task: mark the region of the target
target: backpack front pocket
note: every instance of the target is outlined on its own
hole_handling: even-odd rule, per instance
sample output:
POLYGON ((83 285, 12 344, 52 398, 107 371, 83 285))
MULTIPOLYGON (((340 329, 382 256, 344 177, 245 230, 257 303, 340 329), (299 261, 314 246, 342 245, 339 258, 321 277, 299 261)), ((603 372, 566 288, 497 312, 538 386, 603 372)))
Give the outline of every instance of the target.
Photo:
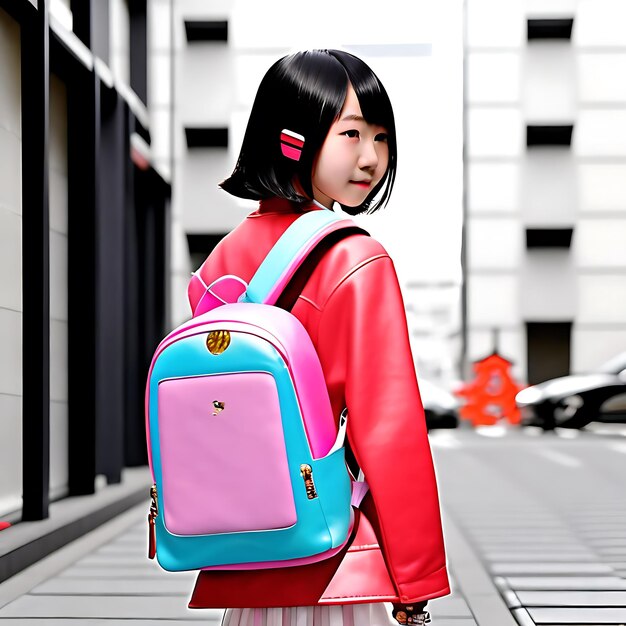
POLYGON ((201 535, 279 529, 292 526, 297 519, 287 459, 277 388, 273 375, 263 372, 248 372, 167 379, 159 383, 158 397, 162 479, 160 503, 164 524, 168 531, 176 535, 201 535))

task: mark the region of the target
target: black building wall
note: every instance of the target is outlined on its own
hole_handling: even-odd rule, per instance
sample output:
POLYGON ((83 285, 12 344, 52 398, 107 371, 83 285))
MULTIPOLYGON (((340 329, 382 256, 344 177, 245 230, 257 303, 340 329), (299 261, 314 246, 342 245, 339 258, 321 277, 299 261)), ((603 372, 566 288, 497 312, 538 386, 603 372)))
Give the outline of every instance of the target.
MULTIPOLYGON (((130 141, 135 133, 149 143, 149 130, 144 124, 147 115, 109 80, 108 69, 94 64, 94 52, 106 63, 109 24, 104 0, 73 1, 74 34, 49 26, 49 0, 39 0, 36 6, 28 0, 0 0, 0 7, 20 25, 22 70, 22 129, 23 285, 37 285, 36 289, 23 289, 23 504, 22 519, 34 520, 47 518, 49 501, 50 401, 50 303, 49 204, 48 193, 49 77, 52 71, 66 84, 68 107, 67 132, 68 181, 68 441, 69 496, 94 493, 96 474, 104 474, 109 484, 121 481, 123 467, 146 464, 143 407, 143 391, 148 361, 165 328, 165 263, 170 186, 150 165, 149 152, 137 158, 130 141)), ((146 2, 130 2, 131 32, 137 35, 131 48, 131 87, 138 86, 137 103, 146 102, 146 2)))

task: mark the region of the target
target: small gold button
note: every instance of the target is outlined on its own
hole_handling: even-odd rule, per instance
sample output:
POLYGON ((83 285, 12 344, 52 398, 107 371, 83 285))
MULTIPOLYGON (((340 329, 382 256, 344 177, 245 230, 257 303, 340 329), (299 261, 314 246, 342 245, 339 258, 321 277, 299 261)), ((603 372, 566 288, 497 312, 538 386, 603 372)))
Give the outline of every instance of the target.
POLYGON ((223 330, 216 330, 208 333, 206 344, 207 348, 211 354, 216 355, 222 354, 229 346, 231 339, 229 331, 223 330))

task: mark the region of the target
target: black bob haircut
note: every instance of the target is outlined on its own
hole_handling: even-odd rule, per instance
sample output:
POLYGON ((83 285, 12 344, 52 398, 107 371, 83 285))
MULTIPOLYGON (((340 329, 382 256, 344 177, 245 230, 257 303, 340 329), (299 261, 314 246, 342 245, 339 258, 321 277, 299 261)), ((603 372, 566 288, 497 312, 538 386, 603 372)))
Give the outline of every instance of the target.
POLYGON ((367 64, 357 57, 344 51, 329 49, 298 52, 282 58, 272 65, 260 83, 250 116, 239 156, 232 174, 220 184, 221 188, 234 196, 256 200, 274 197, 281 197, 297 203, 308 203, 313 197, 311 178, 313 163, 333 123, 338 117, 344 104, 349 83, 353 86, 366 122, 386 127, 388 135, 389 162, 387 172, 361 205, 354 207, 341 206, 348 214, 371 213, 387 204, 396 176, 397 154, 395 125, 392 107, 388 96, 381 82, 367 64), (299 162, 286 157, 281 152, 280 137, 282 129, 288 129, 306 137, 299 162), (292 182, 298 180, 306 197, 297 191, 292 182))

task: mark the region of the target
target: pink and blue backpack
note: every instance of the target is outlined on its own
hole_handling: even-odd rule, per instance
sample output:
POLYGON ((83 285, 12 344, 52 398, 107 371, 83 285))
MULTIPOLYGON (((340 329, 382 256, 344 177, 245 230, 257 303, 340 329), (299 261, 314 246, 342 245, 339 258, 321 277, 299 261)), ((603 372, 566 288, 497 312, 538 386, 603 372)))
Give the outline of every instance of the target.
POLYGON ((248 284, 235 276, 225 276, 206 286, 198 274, 193 274, 193 288, 201 293, 193 318, 169 333, 157 348, 149 371, 146 393, 146 421, 149 461, 154 483, 151 492, 149 556, 167 570, 216 569, 256 569, 304 564, 328 558, 341 550, 349 540, 354 518, 352 505, 358 506, 368 487, 363 481, 354 481, 346 466, 344 444, 348 412, 342 412, 337 429, 318 355, 304 327, 293 314, 273 305, 310 252, 332 233, 357 227, 352 221, 323 210, 304 213, 284 232, 248 284))

